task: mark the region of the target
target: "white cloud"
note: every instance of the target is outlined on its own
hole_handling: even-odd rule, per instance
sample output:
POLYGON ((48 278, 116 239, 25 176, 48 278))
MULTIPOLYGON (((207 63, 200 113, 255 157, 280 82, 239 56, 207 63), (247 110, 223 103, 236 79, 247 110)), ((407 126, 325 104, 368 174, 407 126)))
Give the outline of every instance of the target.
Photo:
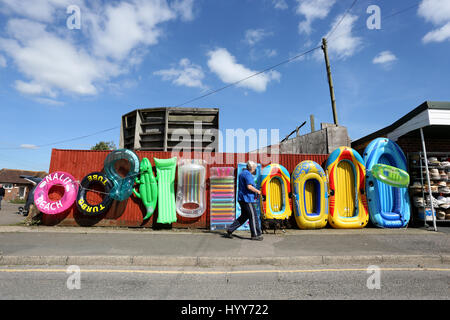
POLYGON ((419 15, 425 18, 428 22, 432 22, 433 24, 438 25, 448 22, 450 19, 450 2, 445 0, 423 0, 419 7, 418 11, 419 15))
POLYGON ((246 31, 245 36, 245 42, 250 45, 252 46, 259 42, 264 38, 273 34, 273 33, 265 31, 264 29, 250 29, 246 31))
POLYGON ((24 144, 20 145, 20 148, 27 149, 37 149, 39 148, 35 145, 31 144, 24 144))
MULTIPOLYGON (((354 55, 362 44, 362 39, 353 35, 353 28, 355 23, 358 19, 358 17, 354 15, 347 15, 341 22, 342 14, 336 18, 331 27, 330 31, 334 29, 337 24, 341 21, 339 26, 336 33, 337 37, 333 36, 333 40, 328 42, 328 51, 330 55, 337 59, 344 60, 354 55)), ((323 55, 322 51, 317 50, 314 54, 317 60, 323 60, 323 55)))
POLYGON ((39 103, 42 104, 59 107, 64 105, 65 104, 64 102, 51 99, 45 98, 35 98, 34 100, 39 103))
POLYGON ((197 65, 191 63, 189 59, 185 58, 179 61, 179 68, 173 68, 157 71, 153 73, 156 75, 161 76, 164 81, 172 81, 173 84, 181 86, 196 87, 204 89, 207 88, 203 85, 202 81, 205 75, 201 67, 197 65))
POLYGON ((133 50, 141 46, 148 46, 157 44, 159 38, 162 34, 162 30, 158 28, 159 24, 175 19, 176 15, 174 11, 170 9, 166 1, 150 0, 152 1, 137 0, 130 2, 121 2, 116 5, 107 5, 104 9, 103 15, 88 12, 83 14, 88 25, 86 27, 90 33, 92 46, 96 55, 100 57, 112 58, 119 61, 129 57, 133 50))
POLYGON ((65 12, 65 8, 69 5, 74 4, 79 1, 77 0, 21 0, 0 0, 0 5, 2 5, 0 11, 6 14, 14 14, 34 20, 41 22, 53 22, 55 18, 55 11, 58 9, 64 8, 61 12, 64 16, 65 12))
POLYGON ((442 42, 450 39, 450 1, 434 0, 423 0, 420 5, 418 11, 419 16, 423 17, 427 21, 438 27, 437 29, 431 31, 424 36, 422 40, 425 44, 432 42, 442 42))
POLYGON ((33 95, 46 95, 54 97, 55 93, 51 91, 48 87, 45 87, 37 83, 29 82, 29 83, 19 80, 15 81, 15 86, 16 90, 24 94, 33 95))
MULTIPOLYGON (((225 48, 219 48, 208 53, 209 58, 208 65, 211 71, 217 75, 224 83, 231 84, 251 76, 258 72, 247 68, 241 64, 238 64, 235 57, 230 54, 225 48)), ((272 80, 280 81, 281 75, 278 71, 270 71, 269 72, 257 75, 238 84, 237 86, 251 89, 258 92, 262 92, 266 91, 268 85, 272 80)))
POLYGON ((274 57, 277 56, 278 53, 277 50, 273 49, 266 49, 264 52, 266 56, 270 58, 270 57, 274 57))
POLYGON ((1 55, 0 56, 0 67, 4 67, 3 68, 7 67, 7 62, 5 58, 1 55))
POLYGON ((383 65, 385 64, 389 64, 399 59, 391 52, 389 51, 384 51, 380 53, 372 60, 373 64, 379 64, 383 65))
POLYGON ((26 0, 22 1, 0 0, 0 12, 16 17, 7 20, 6 31, 0 39, 0 48, 11 60, 24 77, 15 81, 15 89, 25 94, 55 98, 61 92, 80 95, 95 95, 105 87, 110 87, 112 80, 118 76, 128 73, 130 69, 140 64, 151 46, 155 46, 164 34, 162 24, 179 18, 184 21, 193 19, 192 8, 195 0, 178 0, 169 2, 165 0, 126 0, 111 2, 94 2, 79 0, 26 0), (76 4, 81 8, 82 18, 81 30, 70 31, 64 27, 55 27, 55 21, 67 19, 66 7, 70 4, 76 4))
POLYGON ((318 19, 323 19, 327 17, 331 9, 336 2, 336 0, 297 0, 298 4, 296 11, 297 14, 305 16, 306 20, 299 23, 299 33, 303 33, 309 35, 313 31, 311 26, 314 21, 318 19))
POLYGON ((437 42, 442 42, 448 40, 450 40, 450 22, 440 28, 432 31, 428 33, 424 36, 423 41, 424 43, 437 42))
POLYGON ((16 81, 16 89, 23 93, 35 95, 48 95, 52 97, 56 95, 54 88, 82 95, 89 95, 96 94, 97 90, 94 84, 95 81, 108 78, 109 76, 118 75, 118 68, 110 63, 93 58, 83 50, 78 49, 69 42, 47 31, 44 24, 22 19, 12 19, 8 21, 7 30, 14 40, 10 39, 0 39, 0 47, 11 57, 22 73, 32 81, 26 82, 20 80, 16 81))
POLYGON ((288 6, 285 0, 273 0, 274 7, 277 9, 284 10, 288 8, 288 6))
POLYGON ((172 8, 179 14, 180 14, 182 20, 185 21, 191 21, 194 19, 193 6, 194 0, 175 0, 171 5, 172 8))

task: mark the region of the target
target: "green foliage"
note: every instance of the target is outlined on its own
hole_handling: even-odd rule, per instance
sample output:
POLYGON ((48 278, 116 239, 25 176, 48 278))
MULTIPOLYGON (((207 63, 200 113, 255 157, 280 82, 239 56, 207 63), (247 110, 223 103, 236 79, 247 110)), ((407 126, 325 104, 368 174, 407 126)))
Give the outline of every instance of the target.
POLYGON ((10 203, 15 204, 25 204, 26 202, 26 200, 24 199, 16 198, 14 199, 9 201, 10 203))
POLYGON ((95 145, 90 149, 92 150, 102 151, 115 150, 116 148, 116 147, 113 141, 108 142, 102 141, 101 141, 95 145))

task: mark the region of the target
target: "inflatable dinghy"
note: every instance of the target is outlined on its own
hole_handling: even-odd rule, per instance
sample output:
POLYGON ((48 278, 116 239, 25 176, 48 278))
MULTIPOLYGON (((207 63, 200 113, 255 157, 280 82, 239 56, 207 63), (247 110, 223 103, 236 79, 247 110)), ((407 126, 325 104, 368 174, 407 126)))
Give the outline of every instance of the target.
POLYGON ((334 228, 341 228, 348 229, 363 228, 367 225, 369 218, 365 189, 365 166, 362 158, 354 149, 347 147, 340 147, 330 154, 327 160, 326 169, 328 178, 329 200, 329 223, 334 228))
MULTIPOLYGON (((401 228, 406 227, 410 219, 410 201, 407 187, 395 187, 390 185, 393 181, 387 181, 388 183, 382 182, 384 175, 387 180, 392 174, 392 170, 383 170, 380 172, 376 171, 377 168, 384 168, 380 164, 396 168, 401 169, 400 173, 407 171, 407 162, 404 153, 396 143, 386 138, 379 138, 372 141, 367 147, 364 152, 364 159, 367 171, 366 178, 366 186, 370 217, 373 224, 379 227, 386 228, 401 228), (383 171, 387 171, 383 176, 383 171)), ((406 177, 394 174, 398 179, 391 178, 390 180, 403 180, 403 184, 407 183, 406 177)))
POLYGON ((263 169, 261 177, 262 182, 261 187, 262 196, 261 197, 261 208, 262 218, 266 220, 284 220, 289 218, 292 212, 289 199, 291 186, 290 183, 290 175, 286 168, 278 164, 271 164, 263 169))
POLYGON ((328 203, 327 180, 325 172, 320 165, 313 161, 304 161, 297 165, 292 174, 291 181, 292 179, 293 205, 296 223, 300 229, 318 229, 323 228, 326 226, 328 219, 328 203))

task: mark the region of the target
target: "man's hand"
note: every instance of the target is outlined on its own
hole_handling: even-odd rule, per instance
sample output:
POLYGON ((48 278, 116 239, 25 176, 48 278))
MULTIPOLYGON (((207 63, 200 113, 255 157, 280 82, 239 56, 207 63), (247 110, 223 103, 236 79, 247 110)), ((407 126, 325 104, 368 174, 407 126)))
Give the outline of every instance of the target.
POLYGON ((247 185, 247 188, 251 191, 259 195, 261 195, 261 191, 260 191, 251 185, 247 185))

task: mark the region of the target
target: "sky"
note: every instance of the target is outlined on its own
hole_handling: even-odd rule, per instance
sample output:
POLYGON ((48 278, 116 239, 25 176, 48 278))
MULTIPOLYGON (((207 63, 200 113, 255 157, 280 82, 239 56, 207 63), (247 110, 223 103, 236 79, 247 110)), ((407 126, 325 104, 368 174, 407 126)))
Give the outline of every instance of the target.
POLYGON ((317 129, 321 123, 333 123, 333 118, 323 53, 320 48, 289 62, 218 92, 184 105, 188 101, 229 85, 319 46, 322 38, 327 37, 335 91, 339 125, 347 126, 351 140, 355 140, 391 124, 425 101, 450 101, 449 79, 450 63, 450 0, 339 0, 126 0, 116 1, 58 0, 0 0, 0 168, 48 171, 52 148, 71 149, 89 149, 99 141, 112 141, 119 146, 121 116, 138 108, 185 106, 189 107, 220 108, 220 129, 225 134, 225 129, 278 129, 281 140, 305 120, 309 123, 299 131, 303 134, 310 132, 309 115, 314 114, 317 129))

